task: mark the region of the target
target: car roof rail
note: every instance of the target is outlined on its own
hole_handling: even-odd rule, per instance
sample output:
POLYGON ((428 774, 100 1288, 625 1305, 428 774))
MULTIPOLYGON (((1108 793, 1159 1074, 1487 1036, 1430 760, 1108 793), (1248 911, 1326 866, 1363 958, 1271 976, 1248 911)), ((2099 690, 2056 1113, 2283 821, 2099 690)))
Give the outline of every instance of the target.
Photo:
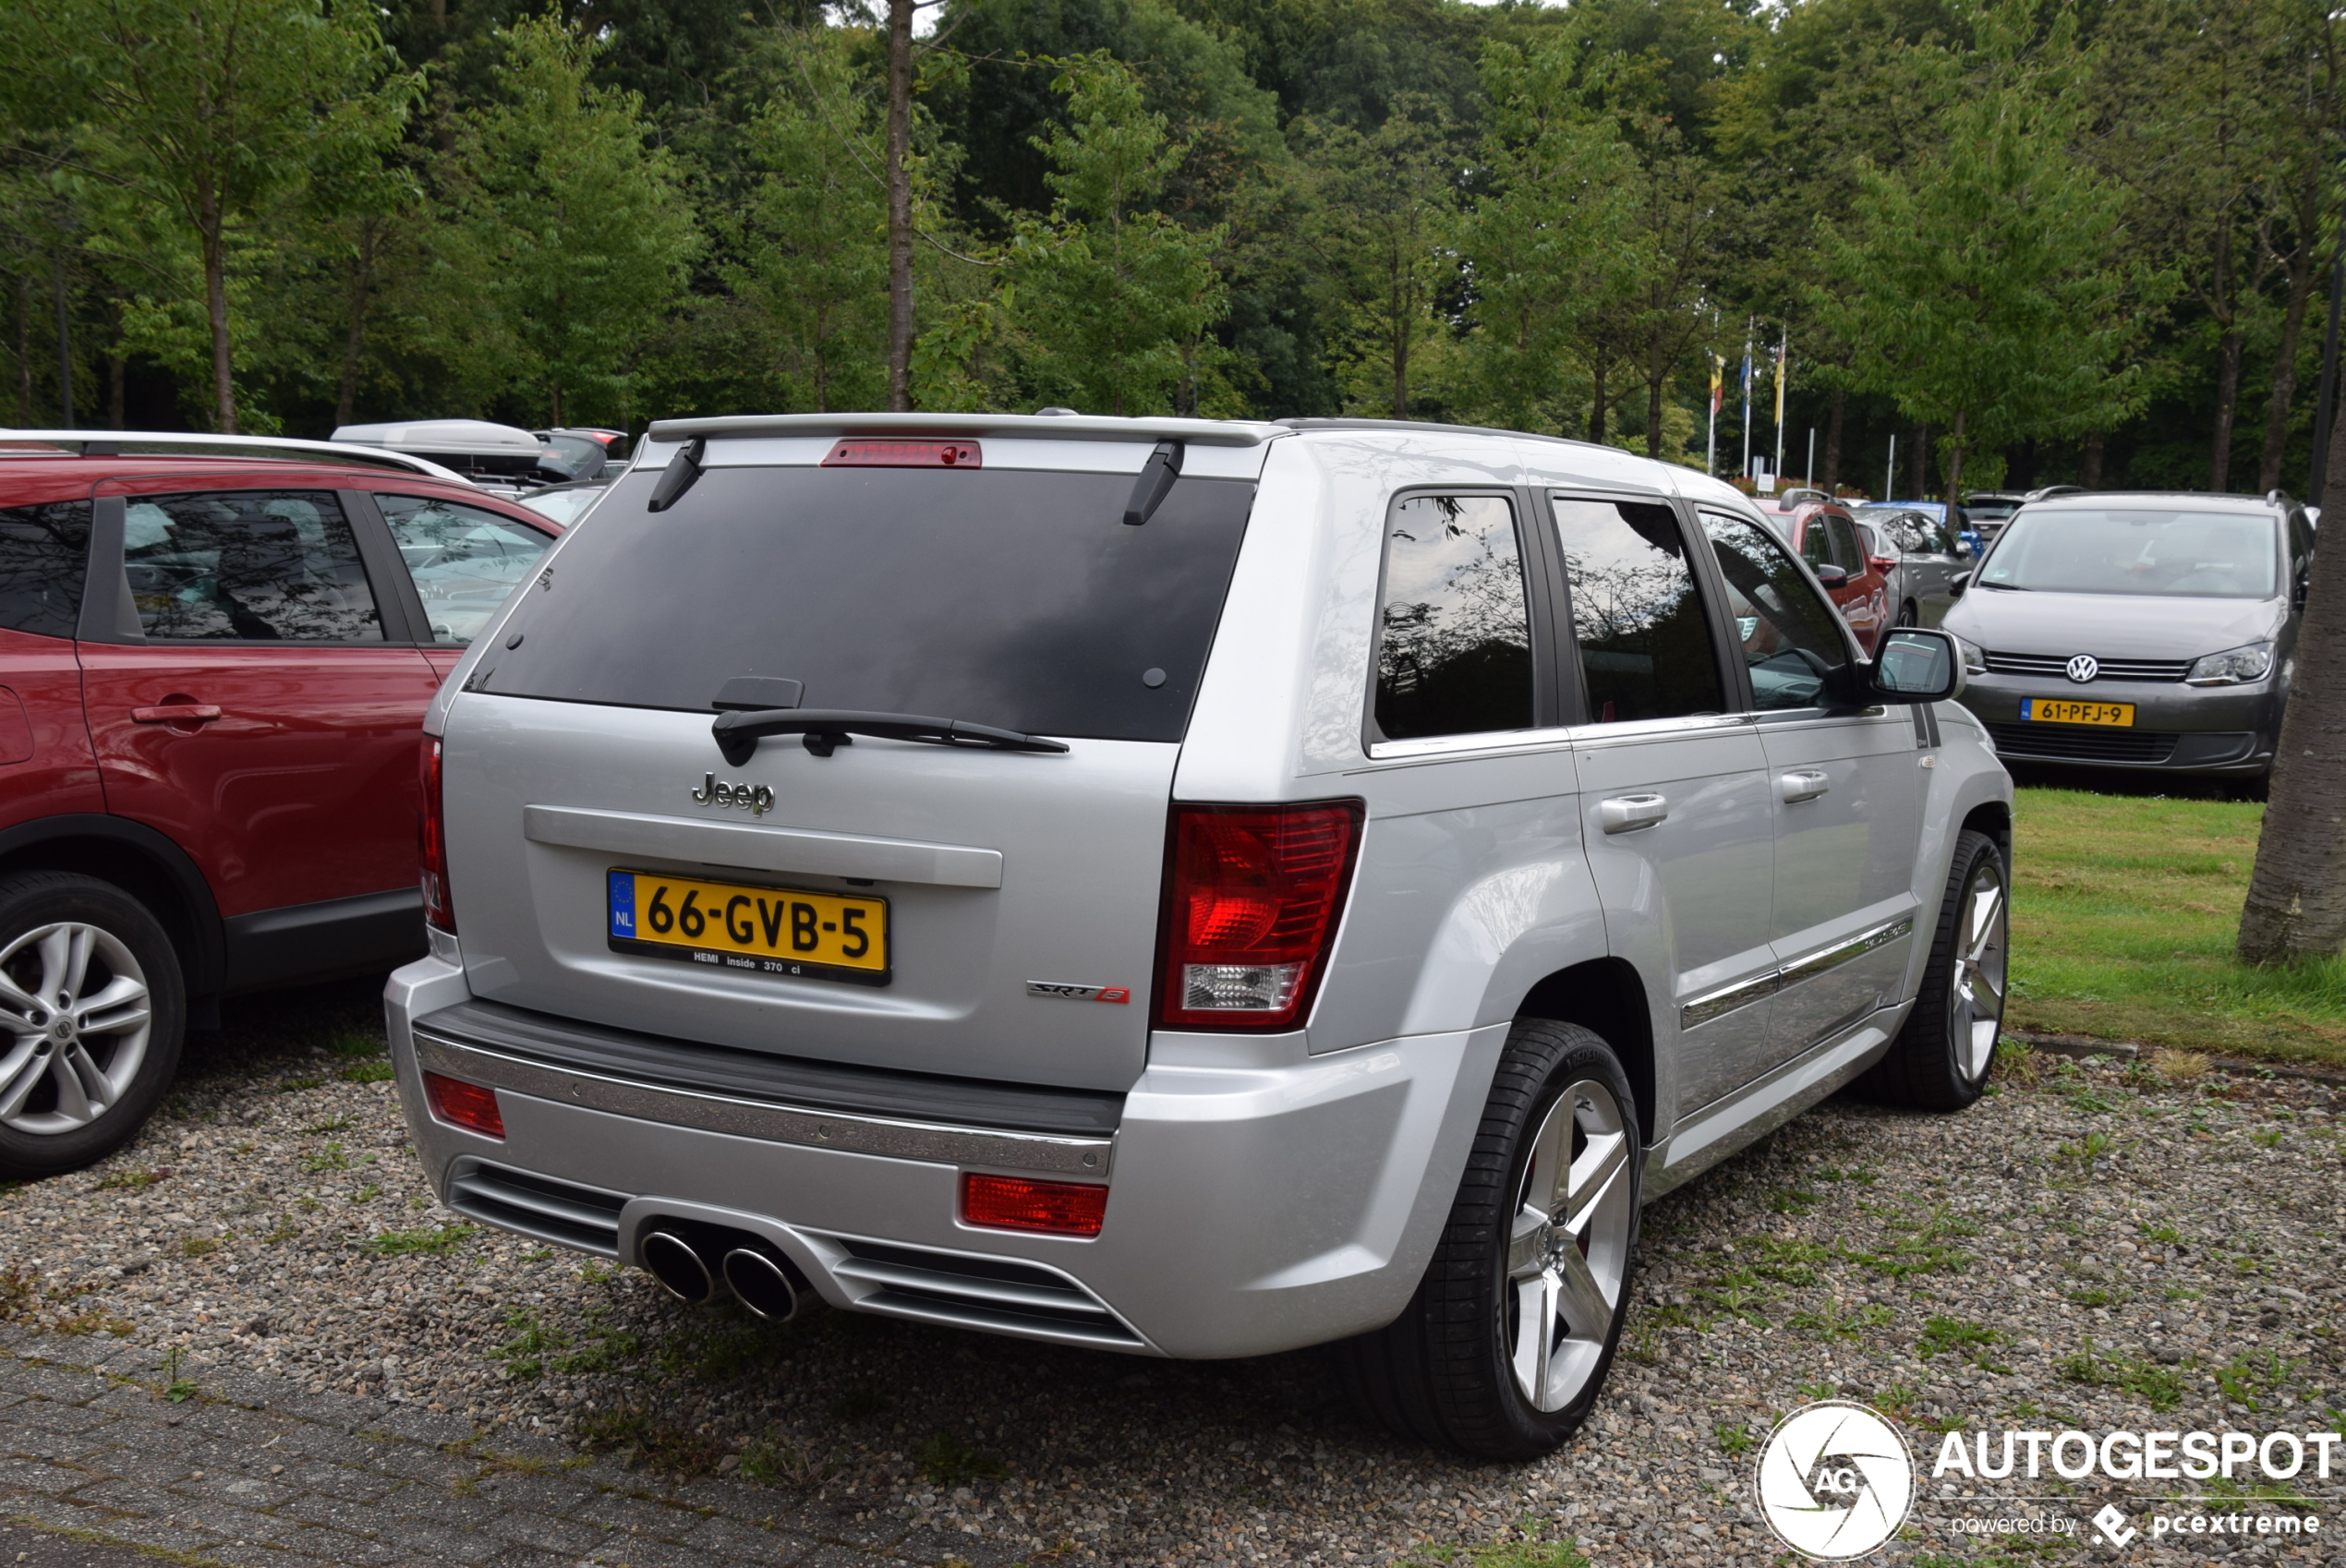
POLYGON ((1142 416, 866 413, 681 416, 654 421, 638 448, 651 441, 672 446, 699 438, 716 440, 768 437, 928 437, 1113 440, 1153 443, 1167 439, 1211 446, 1253 447, 1289 432, 1278 426, 1262 422, 1162 416, 1142 416))
POLYGON ((8 452, 10 446, 49 446, 76 449, 60 454, 95 457, 212 455, 260 457, 272 454, 301 461, 333 461, 355 466, 389 467, 473 488, 469 478, 427 459, 379 448, 304 439, 221 434, 97 430, 0 428, 0 456, 37 454, 8 452))
POLYGON ((2268 503, 2286 508, 2295 504, 2294 499, 2285 490, 2277 488, 2267 491, 2265 499, 2268 503))

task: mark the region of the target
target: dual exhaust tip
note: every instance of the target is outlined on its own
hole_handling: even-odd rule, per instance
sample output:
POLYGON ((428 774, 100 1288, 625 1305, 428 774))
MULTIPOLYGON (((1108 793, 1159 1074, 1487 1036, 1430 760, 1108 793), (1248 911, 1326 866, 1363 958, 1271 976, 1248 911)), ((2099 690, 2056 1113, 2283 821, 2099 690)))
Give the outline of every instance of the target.
POLYGON ((663 1222, 643 1237, 637 1251, 642 1264, 669 1293, 689 1305, 706 1305, 730 1294, 757 1318, 777 1322, 788 1321, 815 1296, 810 1284, 797 1267, 760 1236, 716 1226, 663 1222))

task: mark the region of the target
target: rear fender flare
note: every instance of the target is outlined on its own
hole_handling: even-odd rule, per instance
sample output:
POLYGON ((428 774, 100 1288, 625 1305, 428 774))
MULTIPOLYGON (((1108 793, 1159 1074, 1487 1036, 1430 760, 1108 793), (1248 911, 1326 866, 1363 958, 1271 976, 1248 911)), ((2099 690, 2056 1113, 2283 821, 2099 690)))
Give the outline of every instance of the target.
POLYGON ((177 948, 190 1001, 217 995, 222 983, 223 947, 221 917, 210 886, 191 857, 167 835, 139 822, 103 814, 65 814, 0 829, 0 870, 38 868, 79 872, 127 886, 125 889, 158 906, 154 911, 177 948))

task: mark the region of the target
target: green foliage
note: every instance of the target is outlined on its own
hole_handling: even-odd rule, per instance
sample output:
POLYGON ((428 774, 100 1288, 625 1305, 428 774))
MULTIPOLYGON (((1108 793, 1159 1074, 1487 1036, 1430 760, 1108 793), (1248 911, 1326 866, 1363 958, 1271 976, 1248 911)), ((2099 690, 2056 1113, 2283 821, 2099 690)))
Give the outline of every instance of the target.
POLYGON ((921 1442, 913 1455, 929 1479, 942 1486, 962 1485, 974 1481, 1000 1479, 1008 1474, 1008 1468, 999 1459, 980 1451, 950 1434, 939 1433, 921 1442))
POLYGON ((387 1256, 438 1256, 453 1250, 478 1233, 478 1225, 459 1224, 381 1233, 362 1245, 369 1250, 387 1256))

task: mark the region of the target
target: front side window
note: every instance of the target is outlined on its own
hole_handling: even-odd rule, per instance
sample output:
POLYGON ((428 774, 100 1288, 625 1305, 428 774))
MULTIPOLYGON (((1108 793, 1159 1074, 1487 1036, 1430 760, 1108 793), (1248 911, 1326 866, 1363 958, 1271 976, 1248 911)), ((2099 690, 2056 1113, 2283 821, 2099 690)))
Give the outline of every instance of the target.
POLYGON ((1529 729, 1535 721, 1530 621, 1521 554, 1511 501, 1496 496, 1417 496, 1394 507, 1387 530, 1375 697, 1375 723, 1388 740, 1529 729))
POLYGON ((142 630, 150 639, 380 643, 383 633, 352 530, 333 493, 255 489, 134 497, 126 501, 125 566, 142 630))
POLYGON ((381 493, 375 498, 420 595, 435 643, 467 645, 514 589, 528 577, 552 541, 539 531, 484 510, 436 498, 381 493))
POLYGON ((0 627, 53 637, 72 637, 76 632, 89 546, 91 509, 88 501, 69 501, 0 509, 0 627))
POLYGON ((1675 515, 1667 505, 1557 497, 1552 499, 1566 569, 1572 625, 1587 687, 1590 719, 1599 723, 1672 718, 1723 711, 1726 704, 1711 635, 1675 515))
POLYGON ((2008 524, 1979 579, 1989 589, 2106 595, 2266 598, 2275 596, 2279 546, 2275 520, 2267 513, 2158 507, 2109 507, 2024 512, 2008 524))
POLYGON ((1813 588, 1780 545, 1761 527, 1745 519, 1705 513, 1703 522, 1727 586, 1728 602, 1753 690, 1754 707, 1763 711, 1818 706, 1827 677, 1849 658, 1837 613, 1813 588))

